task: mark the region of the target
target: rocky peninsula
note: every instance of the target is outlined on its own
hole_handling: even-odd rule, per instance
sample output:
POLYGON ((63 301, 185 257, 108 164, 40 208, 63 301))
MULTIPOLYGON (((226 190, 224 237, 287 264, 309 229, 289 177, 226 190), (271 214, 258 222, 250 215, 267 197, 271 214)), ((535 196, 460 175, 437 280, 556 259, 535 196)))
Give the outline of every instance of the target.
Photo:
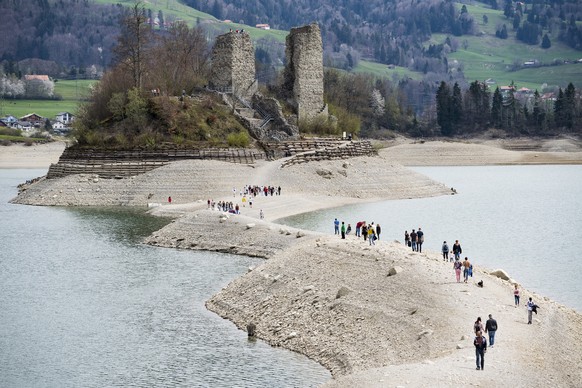
POLYGON ((401 165, 444 164, 516 164, 565 158, 572 164, 582 161, 581 149, 570 151, 541 149, 512 151, 490 144, 472 144, 441 142, 405 143, 380 150, 379 156, 316 162, 280 168, 281 161, 242 165, 211 161, 187 161, 175 162, 134 178, 118 180, 79 175, 35 183, 11 202, 23 204, 67 206, 106 205, 153 206, 150 213, 174 218, 172 222, 146 239, 147 244, 174 248, 213 250, 262 257, 268 260, 234 281, 206 302, 209 309, 230 320, 243 331, 249 323, 255 324, 257 337, 271 344, 302 353, 324 365, 335 377, 325 385, 330 387, 373 386, 533 386, 576 387, 582 380, 582 316, 573 310, 522 288, 523 298, 531 296, 544 308, 531 325, 527 325, 525 308, 512 306, 512 280, 504 280, 488 269, 478 268, 474 278, 485 281, 483 289, 474 283, 456 283, 450 262, 445 264, 437 253, 414 253, 396 241, 379 241, 376 247, 350 236, 345 239, 292 228, 272 222, 290 215, 365 201, 412 198, 451 194, 451 189, 407 169, 401 165), (476 317, 492 313, 501 325, 497 344, 487 352, 486 371, 475 371, 472 324, 476 317), (282 186, 282 196, 257 198, 252 208, 247 204, 239 216, 207 209, 207 200, 241 201, 232 188, 238 189, 247 184, 282 186), (259 218, 261 208, 265 217, 259 218))

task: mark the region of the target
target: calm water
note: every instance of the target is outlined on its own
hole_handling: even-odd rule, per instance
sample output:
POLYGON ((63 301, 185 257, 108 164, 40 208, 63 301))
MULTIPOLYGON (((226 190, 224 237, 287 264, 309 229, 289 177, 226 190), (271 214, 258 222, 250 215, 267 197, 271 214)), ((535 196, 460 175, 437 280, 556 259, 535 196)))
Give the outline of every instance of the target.
POLYGON ((173 250, 139 245, 140 238, 159 228, 166 222, 131 210, 73 209, 11 205, 6 202, 17 194, 16 184, 47 173, 42 170, 0 170, 0 227, 2 231, 0 250, 0 387, 84 387, 135 386, 268 387, 315 386, 329 379, 330 375, 323 367, 298 354, 271 347, 259 341, 248 341, 245 333, 236 329, 233 324, 206 310, 203 302, 252 265, 260 263, 258 259, 222 254, 173 250))
POLYGON ((353 206, 290 217, 279 222, 322 232, 333 233, 333 221, 335 217, 354 226, 358 220, 380 223, 382 228, 382 239, 403 241, 404 230, 416 229, 420 226, 425 233, 425 243, 423 248, 439 252, 445 239, 451 248, 455 239, 460 240, 464 255, 468 256, 475 265, 481 265, 490 269, 502 268, 526 287, 582 312, 582 288, 579 283, 582 272, 582 255, 579 250, 582 227, 582 166, 487 166, 483 167, 426 167, 413 169, 458 190, 459 195, 422 199, 391 201, 353 206))

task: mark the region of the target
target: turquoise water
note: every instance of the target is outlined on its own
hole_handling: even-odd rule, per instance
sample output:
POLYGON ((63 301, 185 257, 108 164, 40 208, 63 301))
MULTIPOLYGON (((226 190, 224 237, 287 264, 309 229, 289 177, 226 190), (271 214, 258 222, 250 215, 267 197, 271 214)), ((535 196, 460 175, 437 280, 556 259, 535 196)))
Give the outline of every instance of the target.
POLYGON ((442 243, 446 240, 451 248, 454 240, 458 239, 463 249, 463 256, 468 256, 473 263, 491 269, 502 268, 525 287, 582 312, 582 288, 579 283, 579 278, 582 273, 582 256, 579 245, 582 227, 582 166, 546 166, 423 167, 413 169, 458 190, 458 194, 432 198, 389 201, 351 206, 290 217, 278 222, 326 233, 333 233, 333 221, 335 217, 354 226, 358 220, 380 223, 382 230, 381 239, 403 241, 404 231, 421 228, 425 234, 424 249, 440 252, 442 243))
POLYGON ((140 245, 141 239, 163 226, 166 220, 145 216, 142 212, 129 209, 85 209, 23 206, 6 203, 17 194, 16 184, 47 173, 41 170, 0 170, 0 226, 2 233, 0 256, 0 387, 151 387, 155 386, 212 387, 306 387, 317 386, 330 378, 329 372, 318 364, 296 353, 271 347, 260 341, 251 341, 230 322, 206 310, 203 304, 211 295, 261 260, 254 258, 207 252, 182 251, 140 245))

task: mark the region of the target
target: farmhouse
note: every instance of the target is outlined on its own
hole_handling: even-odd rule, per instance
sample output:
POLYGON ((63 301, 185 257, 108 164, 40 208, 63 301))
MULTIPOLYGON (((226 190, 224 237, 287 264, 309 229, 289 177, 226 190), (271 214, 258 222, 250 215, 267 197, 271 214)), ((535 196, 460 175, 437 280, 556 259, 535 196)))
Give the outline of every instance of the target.
POLYGON ((73 121, 75 116, 72 114, 68 112, 61 112, 57 114, 55 118, 57 121, 62 123, 66 125, 70 125, 73 121))
POLYGON ((47 75, 25 75, 25 81, 30 81, 34 80, 43 81, 50 81, 49 76, 47 75))
POLYGON ((270 25, 268 24, 256 24, 255 28, 266 30, 270 30, 270 25))
POLYGON ((44 122, 44 118, 41 116, 35 113, 31 113, 21 117, 20 120, 22 122, 28 122, 34 124, 42 122, 44 122))

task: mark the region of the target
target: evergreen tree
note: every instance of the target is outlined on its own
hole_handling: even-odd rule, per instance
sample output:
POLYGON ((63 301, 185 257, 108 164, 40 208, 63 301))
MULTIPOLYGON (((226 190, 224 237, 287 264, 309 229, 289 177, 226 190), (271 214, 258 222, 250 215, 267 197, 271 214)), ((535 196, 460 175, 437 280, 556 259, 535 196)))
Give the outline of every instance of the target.
POLYGON ((491 110, 491 122, 494 127, 500 126, 501 122, 503 105, 503 98, 500 90, 498 86, 494 91, 491 110))
POLYGON ((551 42, 549 38, 547 33, 545 34, 544 35, 542 41, 541 46, 543 49, 547 49, 551 47, 551 42))
POLYGON ((452 126, 451 111, 451 92, 449 86, 442 80, 441 83, 436 93, 437 122, 441 128, 441 133, 445 136, 451 136, 453 130, 452 126))
POLYGON ((462 121, 463 115, 463 103, 461 91, 459 84, 455 82, 453 89, 450 106, 451 108, 451 121, 453 125, 453 132, 456 132, 459 126, 462 121))
POLYGON ((574 125, 574 120, 576 116, 576 93, 574 85, 571 83, 569 83, 564 93, 564 99, 563 112, 564 124, 568 129, 572 129, 574 125))
POLYGON ((565 104, 564 99, 564 95, 563 91, 560 87, 558 93, 555 103, 554 101, 554 119, 556 127, 560 128, 565 126, 564 110, 565 104))

